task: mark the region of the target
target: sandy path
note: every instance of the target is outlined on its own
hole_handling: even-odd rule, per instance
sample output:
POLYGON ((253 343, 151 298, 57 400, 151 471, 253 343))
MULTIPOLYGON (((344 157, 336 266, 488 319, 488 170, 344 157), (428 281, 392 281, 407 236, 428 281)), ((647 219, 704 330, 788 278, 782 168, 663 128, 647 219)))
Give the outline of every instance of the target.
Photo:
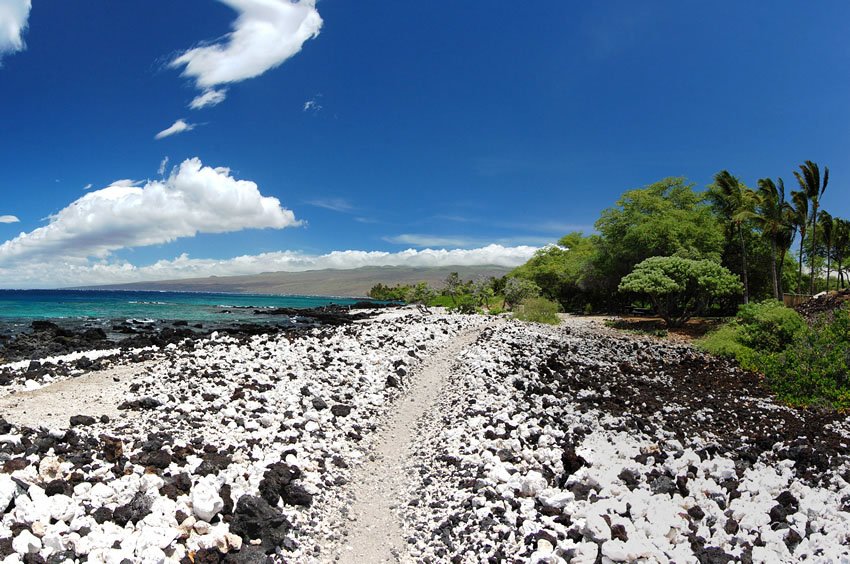
POLYGON ((461 352, 475 341, 484 328, 462 333, 445 349, 425 361, 414 378, 412 387, 399 403, 376 437, 374 447, 369 459, 354 474, 351 487, 354 501, 349 513, 350 522, 347 542, 336 560, 340 562, 364 564, 401 561, 406 539, 395 511, 396 506, 402 502, 402 494, 407 477, 403 468, 409 453, 409 447, 418 433, 422 416, 435 406, 438 396, 445 385, 451 366, 461 352))
POLYGON ((120 417, 126 413, 117 409, 134 376, 141 374, 150 363, 140 363, 88 373, 82 376, 61 381, 33 391, 20 391, 0 398, 0 417, 4 417, 9 422, 35 428, 41 426, 48 428, 68 428, 69 418, 74 415, 88 415, 98 417, 106 415, 112 418, 120 417))

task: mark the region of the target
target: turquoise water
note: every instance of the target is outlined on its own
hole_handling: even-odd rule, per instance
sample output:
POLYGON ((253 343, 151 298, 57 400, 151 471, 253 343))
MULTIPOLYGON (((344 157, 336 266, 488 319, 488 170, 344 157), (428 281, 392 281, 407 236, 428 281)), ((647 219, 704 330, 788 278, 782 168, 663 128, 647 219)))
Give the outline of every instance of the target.
POLYGON ((182 292, 42 290, 0 290, 0 321, 7 322, 40 319, 71 319, 124 320, 128 319, 165 320, 183 320, 195 322, 262 321, 281 317, 257 315, 254 308, 312 308, 332 304, 349 305, 361 300, 354 299, 302 296, 283 296, 182 292))

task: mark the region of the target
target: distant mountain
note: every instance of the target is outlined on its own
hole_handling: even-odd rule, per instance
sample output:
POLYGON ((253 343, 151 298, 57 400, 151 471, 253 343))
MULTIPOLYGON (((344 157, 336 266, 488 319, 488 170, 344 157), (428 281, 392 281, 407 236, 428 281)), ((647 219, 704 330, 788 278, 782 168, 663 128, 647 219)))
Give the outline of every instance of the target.
POLYGON ((365 297, 373 286, 379 283, 387 285, 412 284, 423 281, 440 288, 444 280, 452 272, 457 272, 463 280, 494 276, 499 277, 513 269, 500 266, 481 266, 413 267, 400 266, 370 267, 341 270, 332 269, 297 272, 272 272, 255 275, 200 278, 79 287, 73 289, 170 291, 216 292, 239 293, 355 297, 365 297))

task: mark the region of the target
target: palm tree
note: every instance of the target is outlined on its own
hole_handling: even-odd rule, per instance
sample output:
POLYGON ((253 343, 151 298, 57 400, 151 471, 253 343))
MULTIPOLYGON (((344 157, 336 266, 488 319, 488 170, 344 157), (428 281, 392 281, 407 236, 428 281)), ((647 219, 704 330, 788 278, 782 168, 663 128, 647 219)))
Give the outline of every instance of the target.
POLYGON ((803 251, 803 246, 808 224, 808 205, 809 201, 805 192, 801 191, 795 191, 791 193, 793 205, 792 210, 792 220, 794 224, 799 231, 800 237, 799 266, 797 284, 797 293, 802 294, 802 273, 803 251))
POLYGON ((754 209, 757 199, 756 194, 728 172, 724 170, 715 175, 715 183, 709 188, 708 197, 717 212, 727 221, 729 229, 727 237, 731 241, 737 233, 741 250, 742 260, 742 275, 744 303, 749 302, 747 252, 744 234, 744 224, 755 217, 754 209))
POLYGON ((777 186, 771 179, 758 179, 758 197, 757 214, 754 219, 771 245, 771 270, 774 298, 781 299, 780 277, 778 272, 777 257, 778 249, 782 246, 782 261, 787 247, 785 243, 788 238, 787 234, 793 230, 790 224, 788 211, 790 207, 785 200, 785 189, 783 180, 779 178, 777 186))
POLYGON ((814 295, 814 264, 816 251, 817 237, 817 217, 820 198, 824 193, 828 183, 829 175, 829 169, 825 166, 822 184, 818 164, 807 160, 804 164, 799 166, 800 172, 795 171, 794 174, 802 191, 804 192, 811 203, 811 217, 810 222, 812 226, 812 251, 810 259, 811 276, 810 293, 814 295))
POLYGON ((838 288, 840 289, 844 287, 843 259, 850 253, 850 221, 840 218, 836 218, 834 222, 833 249, 837 265, 838 277, 838 288))
POLYGON ((834 233, 834 223, 833 218, 829 213, 822 209, 818 217, 823 235, 823 240, 825 247, 825 253, 827 261, 826 280, 826 291, 828 292, 830 287, 831 257, 834 233))

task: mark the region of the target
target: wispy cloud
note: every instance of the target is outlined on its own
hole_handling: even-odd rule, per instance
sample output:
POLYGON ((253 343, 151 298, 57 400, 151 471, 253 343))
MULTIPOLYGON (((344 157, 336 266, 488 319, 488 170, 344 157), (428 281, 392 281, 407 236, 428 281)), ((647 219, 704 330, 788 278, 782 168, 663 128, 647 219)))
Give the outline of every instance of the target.
POLYGON ((17 287, 54 287, 132 282, 197 277, 259 274, 263 272, 282 271, 294 272, 323 269, 351 269, 368 266, 401 266, 424 267, 491 265, 513 267, 523 264, 533 255, 538 247, 489 245, 481 248, 448 250, 438 249, 407 250, 395 252, 351 250, 335 251, 325 254, 306 254, 296 251, 282 251, 220 259, 196 259, 184 254, 172 260, 162 260, 150 265, 138 266, 126 261, 100 261, 82 260, 61 256, 51 261, 49 267, 44 263, 29 263, 11 268, 0 266, 0 277, 6 285, 17 287), (49 279, 44 273, 49 272, 49 279))
POLYGON ((282 228, 299 225, 292 211, 283 208, 277 198, 262 196, 256 184, 250 181, 235 179, 227 168, 204 167, 198 158, 186 160, 163 181, 150 181, 139 187, 128 181, 120 181, 100 190, 89 192, 49 218, 49 224, 28 233, 24 233, 0 245, 0 265, 19 264, 31 261, 86 259, 90 257, 106 258, 115 250, 166 243, 182 237, 192 237, 200 233, 227 233, 252 228, 282 228))
POLYGON ((319 99, 323 95, 317 94, 308 100, 304 103, 302 111, 307 112, 317 113, 322 110, 323 106, 319 103, 319 99))
POLYGON ((162 160, 159 166, 157 171, 160 176, 164 175, 168 165, 169 161, 170 160, 168 156, 165 156, 162 160))
POLYGON ((345 199, 341 198, 319 198, 304 202, 308 205, 321 208, 343 213, 347 213, 355 210, 355 206, 345 199))
POLYGON ((440 247, 466 247, 473 246, 478 242, 474 239, 460 236, 446 236, 434 235, 412 234, 401 234, 394 236, 386 237, 385 240, 394 244, 409 245, 416 247, 429 247, 433 246, 440 247))
POLYGON ((173 68, 183 68, 182 76, 193 79, 196 87, 203 92, 189 106, 195 109, 220 103, 226 95, 226 90, 217 87, 250 79, 277 67, 299 52, 306 41, 319 35, 323 22, 315 6, 317 0, 219 0, 239 13, 232 26, 232 31, 219 40, 192 48, 177 56, 169 65, 173 68))
POLYGON ((227 90, 225 87, 220 89, 208 89, 199 94, 190 102, 189 107, 192 109, 201 109, 206 107, 210 107, 218 105, 226 99, 227 90))
POLYGON ((17 223, 20 221, 19 218, 13 215, 0 215, 0 223, 4 224, 17 223))
POLYGON ((404 234, 384 237, 385 241, 395 244, 408 245, 419 248, 434 247, 469 248, 495 244, 504 246, 525 245, 543 246, 555 242, 554 238, 529 235, 520 235, 501 237, 473 237, 457 235, 404 234))
POLYGON ((178 119, 172 125, 156 134, 154 139, 158 140, 194 129, 197 126, 186 122, 182 119, 178 119))
POLYGON ((25 44, 23 40, 23 34, 27 28, 29 15, 32 7, 31 0, 3 0, 0 3, 0 57, 7 53, 12 53, 20 51, 25 48, 25 44))
POLYGON ((86 191, 90 190, 93 186, 93 184, 91 183, 87 183, 83 188, 84 191, 86 191))

